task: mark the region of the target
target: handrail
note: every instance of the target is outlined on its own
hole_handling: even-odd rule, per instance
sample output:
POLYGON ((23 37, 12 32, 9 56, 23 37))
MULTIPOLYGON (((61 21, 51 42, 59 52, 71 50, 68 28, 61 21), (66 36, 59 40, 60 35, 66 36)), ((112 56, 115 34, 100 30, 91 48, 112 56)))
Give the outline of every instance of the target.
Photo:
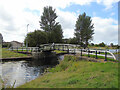
POLYGON ((26 49, 26 51, 31 50, 31 52, 34 52, 34 50, 37 51, 46 51, 44 50, 48 51, 51 50, 49 51, 54 50, 58 50, 69 51, 67 52, 71 51, 69 52, 74 51, 75 54, 77 51, 81 51, 82 50, 82 52, 88 52, 86 53, 91 54, 91 51, 93 54, 93 52, 97 53, 95 52, 100 52, 101 54, 101 52, 105 53, 105 57, 106 57, 108 52, 111 56, 108 57, 113 57, 115 61, 116 59, 116 58, 114 54, 112 52, 103 50, 94 50, 87 48, 89 49, 84 49, 80 48, 82 49, 77 49, 76 47, 80 47, 80 45, 70 44, 55 44, 53 43, 49 44, 45 44, 39 45, 42 47, 31 47, 25 48, 27 47, 23 47, 17 48, 19 47, 9 48, 9 50, 18 50, 16 51, 20 50, 24 51, 22 50, 26 49))

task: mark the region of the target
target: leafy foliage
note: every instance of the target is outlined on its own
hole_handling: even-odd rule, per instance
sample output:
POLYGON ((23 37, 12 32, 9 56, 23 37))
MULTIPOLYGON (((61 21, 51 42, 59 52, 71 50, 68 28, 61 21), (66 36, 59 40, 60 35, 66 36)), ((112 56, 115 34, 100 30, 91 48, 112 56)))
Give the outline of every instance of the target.
POLYGON ((28 40, 28 46, 32 46, 30 47, 34 46, 37 46, 41 44, 47 43, 48 42, 47 39, 47 33, 43 31, 37 30, 36 30, 33 32, 28 33, 26 38, 25 41, 24 41, 26 44, 26 39, 28 40))
POLYGON ((3 43, 2 46, 4 48, 10 48, 12 46, 11 43, 3 43))
POLYGON ((84 42, 87 48, 88 45, 88 42, 90 39, 91 41, 93 37, 92 37, 94 33, 94 31, 93 27, 94 29, 91 18, 92 17, 86 16, 86 13, 83 13, 81 16, 80 14, 76 22, 75 29, 75 33, 74 33, 77 39, 77 43, 80 43, 82 45, 84 42))
POLYGON ((103 47, 107 46, 104 44, 104 42, 100 43, 99 42, 99 46, 103 47))
POLYGON ((0 45, 3 41, 3 37, 1 33, 0 34, 0 45))
POLYGON ((57 17, 56 12, 55 14, 55 9, 54 9, 50 6, 48 7, 44 7, 43 15, 41 17, 41 21, 39 21, 41 29, 43 29, 46 33, 47 31, 48 37, 48 41, 49 43, 58 42, 62 42, 63 33, 62 30, 61 25, 59 24, 60 23, 55 21, 57 17))

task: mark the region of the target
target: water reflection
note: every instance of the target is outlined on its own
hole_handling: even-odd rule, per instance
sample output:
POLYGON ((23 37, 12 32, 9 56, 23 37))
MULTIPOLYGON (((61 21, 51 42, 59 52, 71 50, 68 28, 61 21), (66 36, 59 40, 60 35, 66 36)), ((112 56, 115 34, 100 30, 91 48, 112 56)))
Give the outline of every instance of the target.
POLYGON ((46 67, 45 66, 41 66, 37 67, 33 66, 35 67, 30 67, 26 64, 29 64, 29 62, 23 61, 18 61, 14 62, 5 62, 2 66, 3 70, 2 68, 2 77, 5 82, 6 86, 12 86, 16 79, 15 88, 17 86, 25 83, 36 78, 37 77, 42 73, 44 69, 42 69, 46 67))
MULTIPOLYGON (((37 61, 32 60, 34 61, 28 61, 22 60, 24 61, 17 61, 3 62, 2 65, 2 78, 5 83, 5 86, 13 86, 13 84, 16 80, 15 86, 13 87, 16 87, 32 80, 36 78, 43 73, 45 68, 54 66, 52 65, 47 65, 49 64, 45 65, 42 65, 37 61)), ((59 56, 62 57, 64 56, 59 56)))

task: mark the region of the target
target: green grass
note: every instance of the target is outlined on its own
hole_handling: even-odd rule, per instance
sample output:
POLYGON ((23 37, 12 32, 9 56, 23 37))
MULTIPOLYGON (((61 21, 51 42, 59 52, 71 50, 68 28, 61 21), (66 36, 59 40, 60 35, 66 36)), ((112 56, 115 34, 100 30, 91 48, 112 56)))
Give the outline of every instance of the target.
POLYGON ((120 52, 116 52, 118 53, 112 53, 115 54, 119 54, 120 56, 120 52))
MULTIPOLYGON (((100 54, 105 55, 105 52, 100 52, 100 54)), ((107 55, 111 55, 111 54, 107 52, 107 55)), ((94 54, 96 54, 95 51, 94 54)), ((99 52, 96 53, 99 54, 99 52)))
POLYGON ((31 50, 12 50, 15 51, 20 51, 27 52, 31 52, 31 50))
POLYGON ((72 56, 68 55, 69 56, 65 56, 63 61, 62 61, 54 68, 47 69, 49 70, 49 73, 47 73, 44 75, 37 78, 36 79, 26 83, 26 84, 20 86, 17 88, 118 88, 118 63, 107 62, 105 63, 91 62, 83 60, 79 61, 77 60, 80 58, 72 56))
POLYGON ((18 53, 11 51, 8 50, 4 48, 2 50, 2 58, 6 58, 19 57, 27 57, 29 55, 18 53))
POLYGON ((87 46, 91 49, 117 49, 117 47, 101 47, 91 46, 87 46))
POLYGON ((57 53, 56 54, 62 53, 66 53, 68 51, 63 51, 55 50, 53 51, 57 53))

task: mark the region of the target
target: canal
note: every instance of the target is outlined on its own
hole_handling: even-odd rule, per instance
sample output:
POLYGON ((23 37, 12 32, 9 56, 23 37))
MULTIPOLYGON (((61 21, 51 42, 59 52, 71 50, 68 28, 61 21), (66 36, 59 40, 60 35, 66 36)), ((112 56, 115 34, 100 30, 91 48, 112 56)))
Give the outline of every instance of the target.
MULTIPOLYGON (((46 64, 47 65, 42 65, 37 61, 34 60, 30 61, 32 60, 25 61, 27 60, 23 60, 21 61, 14 61, 2 62, 2 67, 0 67, 2 70, 2 79, 4 82, 5 87, 12 86, 13 86, 14 82, 15 82, 14 88, 15 87, 16 87, 32 80, 33 80, 38 77, 42 75, 43 75, 44 70, 47 68, 55 66, 56 65, 52 65, 46 64)), ((65 55, 60 55, 58 56, 53 58, 49 58, 49 60, 52 59, 63 60, 64 56, 65 55)))

